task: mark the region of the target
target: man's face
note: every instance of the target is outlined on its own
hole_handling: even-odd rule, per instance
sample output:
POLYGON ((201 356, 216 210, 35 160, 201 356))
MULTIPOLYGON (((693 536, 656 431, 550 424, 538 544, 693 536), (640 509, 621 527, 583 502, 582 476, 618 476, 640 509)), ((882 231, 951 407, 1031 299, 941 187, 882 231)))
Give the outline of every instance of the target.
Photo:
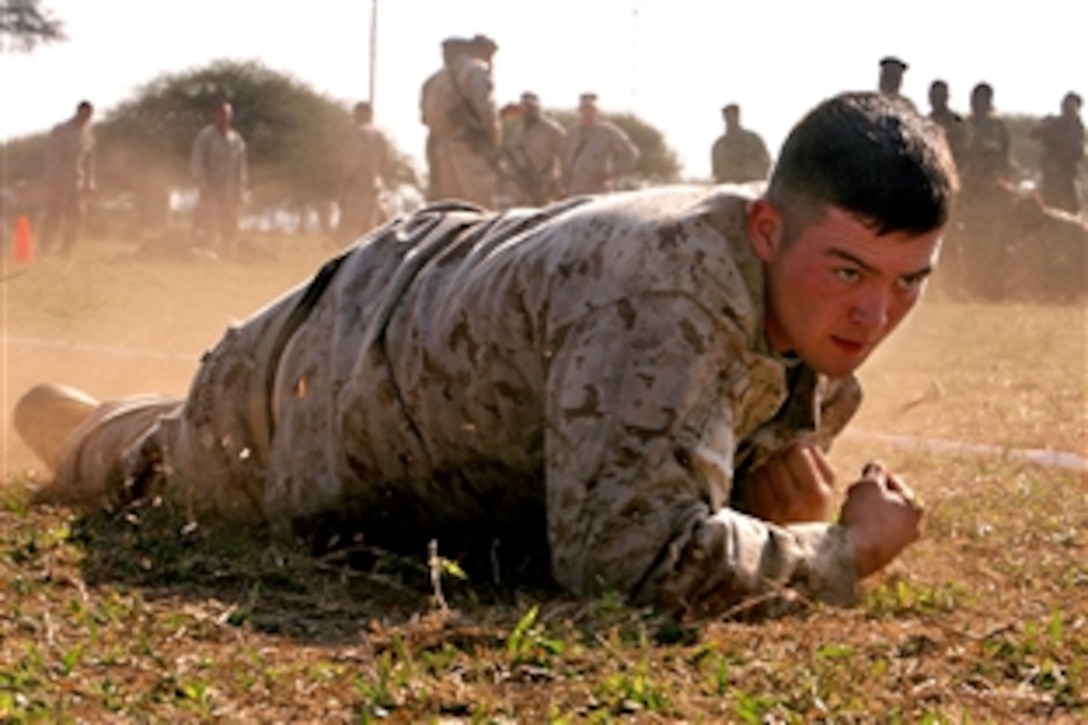
POLYGON ((225 130, 229 128, 232 122, 233 110, 231 104, 222 104, 216 108, 214 116, 214 124, 221 130, 225 130))
POLYGON ((1074 97, 1068 97, 1068 96, 1063 99, 1061 110, 1062 110, 1062 115, 1068 118, 1074 118, 1080 115, 1081 105, 1074 97))
POLYGON ((940 230, 917 236, 894 232, 880 237, 850 214, 830 207, 822 217, 813 220, 787 243, 782 217, 767 200, 758 200, 749 211, 749 236, 756 253, 764 263, 767 292, 765 327, 768 341, 777 352, 796 354, 814 370, 832 376, 843 376, 857 369, 887 335, 891 333, 921 298, 925 283, 939 256, 940 230))
POLYGON ((895 94, 899 93, 902 83, 904 71, 902 67, 894 64, 886 64, 881 66, 878 83, 878 87, 881 92, 895 94))
POLYGON ((982 91, 977 91, 972 94, 970 104, 972 109, 972 113, 976 115, 987 115, 992 109, 992 98, 989 93, 982 91))
POLYGON ((596 105, 590 102, 582 102, 579 106, 579 113, 580 121, 583 126, 593 125, 597 121, 598 113, 596 105))
POLYGON ((947 87, 942 84, 936 84, 930 87, 929 98, 931 106, 936 109, 944 109, 947 105, 949 92, 947 87))

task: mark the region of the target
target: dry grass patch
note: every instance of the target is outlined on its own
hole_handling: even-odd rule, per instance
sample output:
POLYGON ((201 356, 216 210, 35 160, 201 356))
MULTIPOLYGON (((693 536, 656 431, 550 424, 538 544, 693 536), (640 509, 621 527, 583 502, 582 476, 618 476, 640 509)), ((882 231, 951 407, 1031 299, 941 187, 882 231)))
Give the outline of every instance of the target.
MULTIPOLYGON (((272 541, 264 532, 192 527, 163 505, 145 505, 111 516, 78 516, 67 510, 27 507, 30 458, 5 432, 6 485, 0 498, 0 716, 15 721, 607 722, 619 719, 646 722, 1076 722, 1088 717, 1088 485, 1085 474, 1024 464, 997 456, 960 456, 895 448, 858 437, 843 439, 832 455, 844 478, 877 455, 908 477, 930 509, 926 539, 867 585, 859 607, 844 611, 811 606, 778 621, 679 622, 610 597, 578 602, 556 591, 538 565, 494 583, 488 561, 475 554, 429 562, 425 551, 398 555, 356 547, 315 555, 298 544, 272 541), (437 578, 449 608, 438 605, 432 576, 437 578)), ((41 378, 77 383, 103 396, 151 389, 182 394, 200 350, 217 340, 224 323, 243 316, 316 267, 322 243, 304 240, 263 264, 122 264, 96 260, 88 246, 79 265, 39 265, 4 289, 6 333, 178 354, 179 361, 99 351, 7 346, 4 402, 41 378)), ((1085 309, 1078 307, 981 306, 935 301, 864 372, 869 395, 858 426, 875 431, 954 438, 999 446, 1047 446, 1085 454, 1085 309), (942 395, 916 401, 936 381, 942 395)))

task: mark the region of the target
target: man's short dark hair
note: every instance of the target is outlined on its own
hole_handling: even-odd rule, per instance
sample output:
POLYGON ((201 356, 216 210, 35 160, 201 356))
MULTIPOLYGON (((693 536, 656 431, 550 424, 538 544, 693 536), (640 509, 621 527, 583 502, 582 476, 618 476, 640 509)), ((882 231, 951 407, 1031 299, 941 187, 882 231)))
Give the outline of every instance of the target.
POLYGON ((821 215, 831 205, 854 215, 880 234, 904 232, 917 236, 941 228, 947 221, 958 183, 954 163, 942 133, 906 101, 871 92, 843 93, 819 104, 792 129, 783 145, 770 180, 767 197, 785 216, 788 234, 800 233, 800 227, 813 220, 811 216, 799 217, 807 212, 821 215))

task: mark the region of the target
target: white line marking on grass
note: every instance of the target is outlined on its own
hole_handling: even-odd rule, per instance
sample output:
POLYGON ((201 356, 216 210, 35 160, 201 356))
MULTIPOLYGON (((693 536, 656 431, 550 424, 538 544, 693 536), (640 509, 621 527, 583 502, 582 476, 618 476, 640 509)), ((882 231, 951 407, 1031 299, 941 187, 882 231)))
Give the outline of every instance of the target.
MULTIPOLYGON (((1070 452, 1031 448, 1018 448, 966 442, 946 439, 882 433, 848 428, 843 435, 878 441, 909 450, 927 450, 964 455, 982 456, 1021 461, 1056 468, 1088 474, 1088 457, 1070 452)), ((15 336, 0 336, 0 344, 27 347, 39 347, 76 350, 122 357, 139 357, 173 361, 198 362, 199 355, 168 353, 125 346, 116 346, 15 336)))
POLYGON ((1085 456, 1070 452, 1033 448, 1019 448, 973 443, 937 438, 928 438, 905 435, 888 434, 856 429, 848 429, 844 435, 884 442, 900 448, 911 450, 927 450, 957 454, 991 457, 1025 462, 1088 474, 1088 460, 1085 456))

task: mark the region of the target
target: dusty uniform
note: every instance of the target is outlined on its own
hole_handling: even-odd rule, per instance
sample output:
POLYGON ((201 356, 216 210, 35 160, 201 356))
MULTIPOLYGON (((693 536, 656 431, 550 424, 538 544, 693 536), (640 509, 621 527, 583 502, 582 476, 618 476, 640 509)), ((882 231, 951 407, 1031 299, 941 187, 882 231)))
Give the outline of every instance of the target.
POLYGON ((712 148, 712 170, 715 181, 719 183, 740 183, 765 180, 769 172, 771 162, 769 153, 763 140, 759 135, 746 129, 728 131, 716 140, 712 148))
POLYGON ((574 124, 567 132, 563 152, 563 172, 564 192, 569 196, 607 192, 611 190, 613 179, 633 171, 640 154, 639 150, 620 128, 607 121, 598 121, 591 125, 574 124))
POLYGON ((963 189, 965 196, 971 196, 988 193, 995 183, 1008 178, 1011 172, 1011 147, 1009 134, 1006 126, 1000 118, 992 115, 981 116, 973 115, 968 118, 967 144, 962 173, 963 189))
POLYGON ((967 126, 963 117, 947 108, 935 110, 929 114, 929 118, 943 129, 946 141, 958 168, 963 166, 967 152, 968 140, 967 126))
POLYGON ((190 162, 192 176, 199 189, 200 195, 196 218, 198 233, 211 235, 218 238, 218 243, 226 247, 233 243, 237 230, 243 195, 248 185, 248 173, 247 154, 245 141, 237 131, 229 128, 225 134, 212 124, 208 124, 196 137, 192 146, 190 162))
POLYGON ((340 199, 340 209, 339 234, 344 241, 352 241, 374 228, 381 220, 380 196, 382 189, 382 175, 387 173, 390 166, 390 150, 388 140, 380 130, 369 124, 355 126, 350 136, 344 153, 342 177, 343 188, 340 199))
POLYGON ((430 77, 424 85, 421 100, 422 117, 429 130, 428 151, 432 177, 432 198, 437 199, 458 199, 489 208, 494 206, 497 181, 495 167, 500 140, 498 111, 494 100, 491 73, 488 63, 467 55, 459 55, 449 65, 430 77))
POLYGON ((562 126, 544 115, 532 122, 517 124, 505 141, 505 159, 513 189, 513 202, 520 205, 541 205, 559 198, 563 144, 566 134, 562 126))
POLYGON ((84 204, 86 195, 95 189, 94 150, 94 139, 91 123, 81 125, 73 119, 56 125, 52 130, 47 141, 45 163, 46 207, 42 233, 42 247, 45 252, 55 252, 59 236, 60 252, 65 255, 69 254, 78 237, 85 211, 84 204))
POLYGON ((94 496, 124 480, 142 491, 163 485, 196 513, 213 509, 234 518, 282 521, 346 511, 371 527, 420 541, 456 525, 497 530, 507 523, 546 529, 554 577, 572 592, 584 594, 615 586, 639 601, 716 613, 750 594, 796 591, 834 604, 850 601, 856 586, 852 546, 843 526, 819 523, 775 527, 729 507, 750 471, 803 437, 828 446, 861 402, 854 378, 830 380, 769 350, 763 330, 762 268, 743 233, 747 199, 695 189, 665 189, 567 201, 542 210, 516 209, 501 216, 428 208, 379 231, 324 268, 310 285, 293 291, 226 335, 204 361, 185 403, 138 401, 128 409, 108 411, 127 432, 109 435, 110 424, 86 424, 67 444, 57 483, 94 496))
POLYGON ((1076 214, 1080 212, 1080 202, 1076 185, 1079 165, 1084 156, 1085 133, 1083 124, 1078 117, 1048 117, 1041 122, 1032 135, 1040 141, 1042 148, 1041 168, 1042 172, 1041 193, 1044 202, 1049 206, 1076 214))

